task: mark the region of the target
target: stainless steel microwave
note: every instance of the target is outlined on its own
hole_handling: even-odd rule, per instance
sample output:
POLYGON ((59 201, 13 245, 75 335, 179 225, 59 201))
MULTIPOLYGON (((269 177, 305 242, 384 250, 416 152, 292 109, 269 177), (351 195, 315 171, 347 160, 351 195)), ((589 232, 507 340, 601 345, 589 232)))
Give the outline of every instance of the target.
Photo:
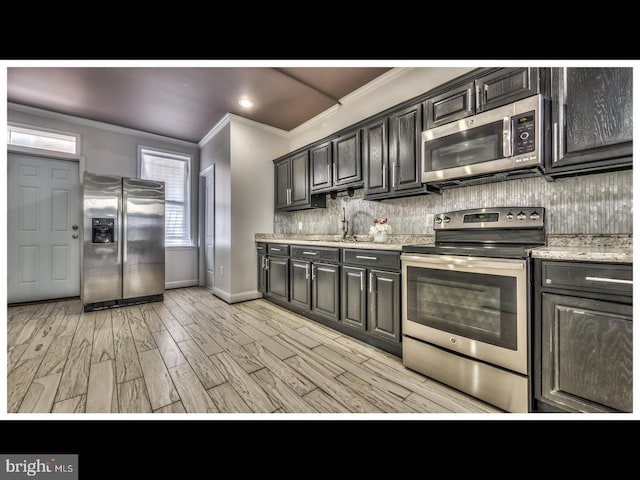
POLYGON ((494 173, 523 169, 530 169, 543 166, 543 95, 535 95, 485 112, 427 130, 422 132, 422 183, 428 183, 468 177, 483 176, 494 173))

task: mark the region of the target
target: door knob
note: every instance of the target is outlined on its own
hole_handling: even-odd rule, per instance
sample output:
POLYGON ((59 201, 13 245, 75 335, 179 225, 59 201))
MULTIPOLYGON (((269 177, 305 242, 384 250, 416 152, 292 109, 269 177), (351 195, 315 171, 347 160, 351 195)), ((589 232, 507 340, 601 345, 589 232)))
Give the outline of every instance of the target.
POLYGON ((73 225, 72 228, 74 230, 78 230, 79 226, 78 228, 78 225, 73 225))
POLYGON ((72 237, 73 239, 77 239, 79 236, 78 234, 73 234, 72 237))

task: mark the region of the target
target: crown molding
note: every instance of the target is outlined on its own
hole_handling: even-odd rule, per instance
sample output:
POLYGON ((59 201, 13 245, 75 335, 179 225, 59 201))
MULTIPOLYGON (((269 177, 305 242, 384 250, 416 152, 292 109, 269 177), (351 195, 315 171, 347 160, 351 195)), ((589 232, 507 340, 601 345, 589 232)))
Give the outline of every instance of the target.
POLYGON ((284 130, 280 129, 233 114, 228 113, 197 143, 201 148, 205 145, 216 135, 217 135, 222 128, 232 121, 235 123, 243 124, 254 128, 262 130, 268 133, 288 138, 291 134, 284 130))
POLYGON ((308 130, 325 121, 329 117, 335 114, 342 106, 353 102, 360 98, 408 73, 410 71, 415 69, 408 67, 396 67, 371 81, 358 89, 339 99, 340 103, 333 106, 288 132, 290 137, 300 134, 308 130))
POLYGON ((198 146, 196 143, 134 129, 104 122, 97 121, 75 116, 60 113, 15 103, 7 102, 7 109, 27 113, 33 114, 49 118, 67 121, 72 123, 124 134, 162 141, 170 142, 179 145, 190 147, 192 148, 198 146))

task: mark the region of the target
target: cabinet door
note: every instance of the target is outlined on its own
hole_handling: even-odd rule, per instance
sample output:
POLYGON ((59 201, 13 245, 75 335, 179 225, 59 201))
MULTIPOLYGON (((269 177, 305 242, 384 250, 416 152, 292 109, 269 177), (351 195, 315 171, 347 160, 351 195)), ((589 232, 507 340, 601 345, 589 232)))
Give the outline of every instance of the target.
POLYGON ((311 149, 310 150, 310 189, 312 193, 318 191, 324 190, 332 187, 332 149, 331 142, 327 142, 311 149))
POLYGON ((473 81, 465 84, 428 99, 424 103, 426 128, 428 129, 466 117, 475 113, 473 81))
POLYGON ((344 323, 359 329, 366 330, 367 304, 367 272, 365 268, 342 266, 341 295, 341 318, 344 323))
POLYGON ((422 108, 420 103, 394 114, 390 118, 390 134, 389 153, 391 165, 391 190, 397 190, 409 189, 421 186, 421 154, 422 108))
POLYGON ((633 385, 632 380, 632 306, 570 296, 544 293, 542 297, 541 354, 541 399, 569 411, 596 412, 609 412, 613 411, 632 412, 632 398, 633 385))
POLYGON ((333 140, 333 186, 342 186, 362 182, 361 156, 360 129, 353 132, 333 140))
POLYGON ((368 328, 371 335, 398 343, 401 341, 400 305, 401 301, 400 294, 400 274, 398 273, 370 270, 369 275, 369 307, 368 328))
POLYGON ((283 209, 289 207, 290 172, 290 159, 284 159, 279 161, 275 165, 275 209, 283 209))
POLYGON ((311 264, 307 261, 291 260, 290 273, 290 304, 309 310, 311 307, 311 283, 310 272, 311 264))
POLYGON ((289 258, 271 257, 267 257, 267 294, 283 301, 289 301, 289 258))
POLYGON ((388 132, 388 120, 385 118, 364 127, 363 130, 363 153, 364 189, 365 195, 370 194, 374 194, 385 193, 389 191, 388 132))
POLYGON ((516 68, 505 68, 480 78, 476 80, 476 109, 477 113, 491 109, 500 106, 534 95, 538 93, 538 70, 535 68, 520 67, 516 68))
POLYGON ((339 321, 339 266, 330 264, 318 263, 313 263, 311 267, 312 269, 312 311, 329 319, 339 321))
POLYGON ((291 157, 291 179, 290 206, 298 206, 308 204, 310 203, 309 180, 308 155, 306 151, 291 157))
POLYGON ((551 74, 553 102, 552 110, 553 122, 553 136, 552 167, 573 166, 582 168, 591 166, 596 168, 625 163, 631 164, 632 144, 633 133, 632 128, 632 67, 627 68, 553 68, 551 74))
POLYGON ((267 273, 266 266, 267 256, 264 254, 258 254, 258 266, 257 268, 258 272, 258 276, 257 287, 258 291, 264 294, 267 290, 267 273))

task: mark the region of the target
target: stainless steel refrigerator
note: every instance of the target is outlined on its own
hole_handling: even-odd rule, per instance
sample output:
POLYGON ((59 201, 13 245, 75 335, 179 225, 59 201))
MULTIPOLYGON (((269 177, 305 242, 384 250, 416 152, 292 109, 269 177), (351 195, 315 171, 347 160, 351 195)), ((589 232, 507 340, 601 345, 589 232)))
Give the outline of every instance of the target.
POLYGON ((85 311, 162 300, 165 288, 165 191, 164 182, 89 173, 85 171, 83 179, 83 244, 81 296, 85 311))

